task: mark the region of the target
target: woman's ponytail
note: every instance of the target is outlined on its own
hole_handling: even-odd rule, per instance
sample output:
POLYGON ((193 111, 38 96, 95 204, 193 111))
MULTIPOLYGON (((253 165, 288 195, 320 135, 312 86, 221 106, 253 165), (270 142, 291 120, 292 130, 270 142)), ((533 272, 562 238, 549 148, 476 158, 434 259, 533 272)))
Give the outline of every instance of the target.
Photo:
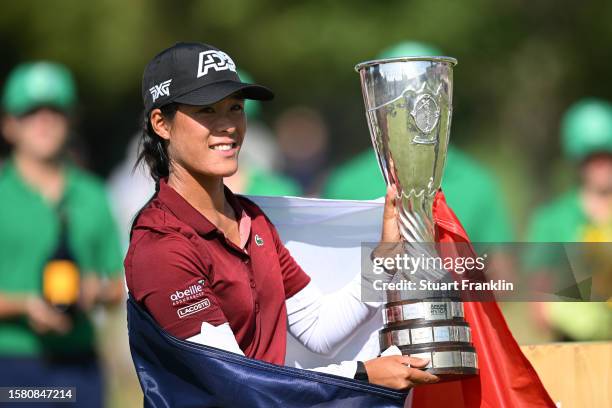
MULTIPOLYGON (((147 165, 151 176, 155 182, 155 193, 139 211, 133 218, 130 230, 130 240, 131 240, 134 227, 141 213, 155 197, 159 191, 160 185, 160 180, 169 176, 170 163, 167 151, 167 143, 153 129, 150 122, 149 113, 145 112, 138 156, 134 168, 135 169, 143 162, 147 165)), ((178 108, 178 104, 172 103, 159 108, 165 120, 172 121, 178 108)))
MULTIPOLYGON (((167 142, 159 136, 154 130, 150 122, 149 114, 145 113, 143 124, 142 135, 139 154, 136 163, 135 167, 144 162, 149 169, 150 174, 156 184, 156 192, 159 188, 159 183, 160 179, 168 177, 169 173, 170 163, 167 151, 167 142)), ((160 108, 162 114, 165 120, 172 121, 175 115, 178 107, 176 103, 171 103, 160 108)))

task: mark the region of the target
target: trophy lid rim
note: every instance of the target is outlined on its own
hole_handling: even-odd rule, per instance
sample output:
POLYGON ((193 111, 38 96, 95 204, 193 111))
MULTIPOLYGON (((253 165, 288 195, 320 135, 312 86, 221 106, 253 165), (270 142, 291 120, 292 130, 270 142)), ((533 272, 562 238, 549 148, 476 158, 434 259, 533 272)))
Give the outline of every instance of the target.
POLYGON ((453 66, 457 65, 458 63, 457 59, 452 57, 446 56, 407 56, 405 57, 396 57, 392 58, 378 59, 366 61, 360 63, 355 66, 355 71, 359 72, 361 69, 369 67, 374 65, 378 65, 388 63, 400 62, 409 61, 423 61, 442 62, 449 63, 453 66))

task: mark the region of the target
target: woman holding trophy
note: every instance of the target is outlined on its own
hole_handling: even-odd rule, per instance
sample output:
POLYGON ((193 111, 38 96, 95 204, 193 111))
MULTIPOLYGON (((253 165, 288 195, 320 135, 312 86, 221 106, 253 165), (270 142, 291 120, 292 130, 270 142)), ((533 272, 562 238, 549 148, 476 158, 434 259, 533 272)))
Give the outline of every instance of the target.
MULTIPOLYGON (((349 338, 356 328, 380 311, 380 303, 365 303, 360 300, 360 280, 356 279, 344 288, 332 294, 323 295, 292 257, 279 238, 274 226, 258 206, 246 198, 234 195, 222 182, 237 171, 239 153, 246 131, 246 119, 243 109, 245 99, 268 100, 274 96, 266 87, 241 82, 232 59, 221 50, 201 43, 179 43, 161 52, 145 68, 142 87, 145 110, 144 127, 140 160, 147 164, 156 183, 156 193, 137 216, 132 227, 130 247, 125 262, 127 284, 132 298, 149 313, 162 328, 176 337, 276 364, 284 364, 287 330, 311 351, 329 353, 349 338)), ((393 355, 362 362, 350 361, 313 370, 369 381, 370 383, 403 390, 414 386, 438 381, 437 377, 420 369, 428 365, 429 360, 393 355)), ((398 242, 400 238, 394 207, 395 189, 389 188, 386 196, 381 242, 398 242)))

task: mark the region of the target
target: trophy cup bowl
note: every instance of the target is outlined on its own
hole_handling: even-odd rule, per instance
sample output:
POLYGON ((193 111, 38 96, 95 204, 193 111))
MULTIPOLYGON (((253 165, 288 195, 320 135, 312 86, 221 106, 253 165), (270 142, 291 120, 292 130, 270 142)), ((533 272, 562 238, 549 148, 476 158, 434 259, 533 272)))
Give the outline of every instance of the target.
MULTIPOLYGON (((398 213, 398 223, 403 243, 403 251, 410 256, 438 256, 434 245, 435 233, 432 211, 434 197, 440 187, 446 158, 452 112, 452 73, 457 61, 449 57, 402 57, 360 63, 354 68, 359 73, 371 138, 385 182, 397 186, 396 206, 398 213)), ((382 351, 392 345, 398 346, 404 355, 427 358, 431 361, 425 369, 447 381, 478 374, 478 364, 469 326, 464 318, 463 303, 455 292, 441 292, 387 291, 383 314, 384 328, 378 333, 382 351)), ((453 279, 448 270, 422 269, 410 278, 437 281, 453 279)))

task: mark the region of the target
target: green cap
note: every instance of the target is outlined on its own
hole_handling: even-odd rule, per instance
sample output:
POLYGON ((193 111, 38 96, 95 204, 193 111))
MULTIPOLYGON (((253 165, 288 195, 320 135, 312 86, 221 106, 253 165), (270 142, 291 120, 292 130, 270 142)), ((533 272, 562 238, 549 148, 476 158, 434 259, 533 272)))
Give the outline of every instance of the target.
POLYGON ((399 57, 422 56, 438 56, 442 55, 441 51, 435 47, 425 43, 413 41, 403 41, 384 49, 377 57, 377 59, 395 58, 399 57))
POLYGON ((50 106, 65 111, 69 110, 74 104, 76 100, 76 88, 70 71, 62 65, 43 61, 21 64, 12 70, 5 84, 2 103, 6 112, 15 115, 21 115, 35 108, 43 106, 50 106))
MULTIPOLYGON (((245 102, 244 109, 246 114, 248 118, 254 119, 258 117, 261 110, 261 104, 258 100, 246 99, 245 102)), ((241 69, 237 69, 238 76, 242 82, 246 82, 248 83, 255 84, 254 80, 250 74, 241 69)))
POLYGON ((582 160, 592 153, 604 152, 608 152, 612 153, 612 104, 606 101, 593 98, 580 100, 569 108, 562 119, 561 128, 562 141, 565 154, 572 159, 578 161, 582 160))

